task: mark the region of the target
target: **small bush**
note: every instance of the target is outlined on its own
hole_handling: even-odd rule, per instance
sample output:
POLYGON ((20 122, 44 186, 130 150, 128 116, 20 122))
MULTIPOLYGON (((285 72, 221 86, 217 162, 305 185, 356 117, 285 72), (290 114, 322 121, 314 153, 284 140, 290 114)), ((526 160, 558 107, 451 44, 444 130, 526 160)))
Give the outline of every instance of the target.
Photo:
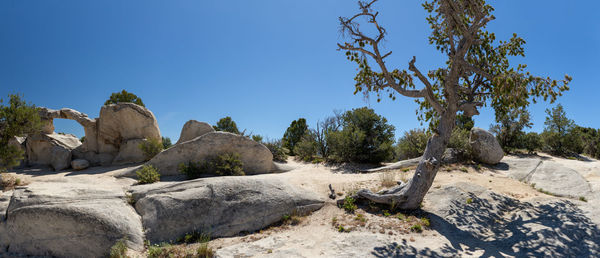
POLYGON ((184 236, 177 239, 177 242, 182 243, 190 244, 191 243, 206 243, 210 241, 211 239, 210 235, 203 232, 195 231, 190 233, 189 233, 184 236))
POLYGON ((162 137, 162 141, 163 149, 167 149, 171 147, 173 145, 171 139, 168 137, 162 137))
POLYGON ((423 225, 425 227, 430 227, 431 225, 431 223, 429 219, 424 217, 422 218, 421 219, 421 225, 423 225))
POLYGON ((309 162, 313 160, 317 153, 317 143, 314 139, 314 137, 309 136, 311 135, 307 135, 303 137, 301 141, 295 144, 294 150, 294 154, 299 158, 302 160, 309 162))
POLYGON ((208 243, 202 243, 198 248, 196 251, 196 255, 201 258, 210 258, 214 257, 214 250, 208 246, 208 243))
POLYGON ((263 143, 271 152, 273 156, 273 160, 275 161, 282 162, 286 162, 288 157, 289 151, 288 149, 282 146, 281 140, 277 140, 275 141, 271 141, 263 143))
POLYGON ((529 154, 533 154, 534 153, 538 150, 542 150, 543 142, 541 137, 538 133, 532 132, 531 132, 524 135, 522 140, 523 144, 523 147, 527 150, 529 154))
POLYGON ((146 158, 146 160, 150 160, 151 159, 162 151, 164 146, 161 142, 161 140, 152 138, 153 139, 147 139, 147 141, 140 143, 138 146, 143 153, 146 158))
POLYGON ((160 175, 155 167, 151 165, 145 165, 136 171, 136 174, 138 178, 138 182, 141 184, 149 184, 154 183, 160 181, 160 175))
POLYGON ((344 200, 343 206, 342 206, 345 211, 350 213, 354 213, 354 211, 358 208, 355 202, 354 198, 350 197, 351 196, 346 196, 344 200))
POLYGON ((468 160, 472 159, 472 149, 469 141, 469 137, 470 131, 456 127, 453 129, 447 148, 453 148, 459 150, 460 154, 459 159, 462 160, 468 160))
POLYGON ((128 257, 126 254, 128 248, 126 243, 127 239, 128 238, 123 238, 115 243, 111 248, 109 257, 112 258, 124 258, 128 257))
POLYGON ((427 145, 428 140, 430 137, 430 133, 423 129, 413 129, 405 133, 398 141, 396 148, 396 156, 398 160, 403 160, 407 159, 416 158, 422 156, 424 152, 427 145))
POLYGON ((411 226, 410 229, 410 230, 414 232, 421 233, 423 230, 422 226, 419 224, 415 224, 411 226))
POLYGON ((263 139, 263 137, 259 135, 253 135, 251 136, 252 140, 253 140, 257 142, 262 143, 263 139))
POLYGON ((204 176, 216 175, 217 176, 241 176, 245 175, 243 168, 243 163, 240 158, 239 154, 235 153, 224 153, 219 155, 207 158, 205 162, 189 162, 186 164, 183 163, 179 165, 179 171, 184 174, 190 179, 198 178, 204 176))

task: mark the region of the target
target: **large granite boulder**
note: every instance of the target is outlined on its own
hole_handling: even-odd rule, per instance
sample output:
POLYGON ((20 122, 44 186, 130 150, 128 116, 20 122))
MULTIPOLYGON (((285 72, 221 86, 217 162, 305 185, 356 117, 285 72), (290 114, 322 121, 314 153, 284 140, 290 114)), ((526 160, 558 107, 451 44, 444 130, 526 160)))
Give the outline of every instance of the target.
POLYGON ((110 249, 120 239, 127 238, 127 243, 130 248, 139 251, 143 250, 143 233, 142 226, 139 216, 131 206, 127 204, 125 194, 121 187, 108 187, 104 184, 98 184, 66 182, 52 182, 44 183, 36 182, 22 189, 15 190, 6 213, 5 232, 1 232, 8 240, 0 240, 8 242, 8 252, 22 255, 64 257, 108 257, 110 249))
POLYGON ((477 127, 473 127, 470 132, 470 139, 469 139, 475 159, 480 162, 488 164, 493 165, 497 164, 504 157, 504 152, 496 138, 493 134, 483 129, 477 127))
POLYGON ((123 142, 120 146, 119 152, 112 162, 112 164, 119 164, 138 163, 143 162, 147 160, 145 155, 142 151, 139 146, 147 141, 146 139, 132 139, 123 142))
POLYGON ((214 237, 225 237, 232 236, 245 231, 250 232, 261 229, 281 220, 282 216, 294 214, 303 215, 322 207, 324 203, 323 199, 313 193, 292 186, 278 179, 264 176, 223 177, 205 178, 182 182, 162 183, 147 185, 134 186, 132 194, 136 202, 135 206, 142 219, 147 239, 154 243, 173 241, 187 233, 195 231, 203 231, 214 237))
POLYGON ((176 144, 191 140, 195 138, 203 135, 207 133, 213 132, 215 131, 213 127, 209 124, 204 122, 200 122, 195 120, 189 120, 189 121, 185 123, 183 127, 179 138, 176 144))
POLYGON ((222 153, 238 153, 243 163, 243 170, 248 175, 257 174, 270 173, 275 171, 273 166, 272 155, 268 148, 263 145, 244 136, 226 132, 212 132, 203 135, 192 140, 177 144, 155 156, 147 163, 156 167, 161 175, 179 175, 178 168, 179 164, 190 162, 198 162, 222 153))
POLYGON ((32 135, 27 138, 26 142, 27 156, 29 165, 51 165, 57 172, 70 166, 72 156, 71 151, 82 144, 76 136, 68 134, 56 134, 42 134, 32 135))
POLYGON ((100 117, 98 120, 98 153, 119 153, 121 144, 133 139, 161 139, 161 137, 157 121, 153 113, 144 107, 131 103, 117 103, 103 106, 100 111, 100 117))

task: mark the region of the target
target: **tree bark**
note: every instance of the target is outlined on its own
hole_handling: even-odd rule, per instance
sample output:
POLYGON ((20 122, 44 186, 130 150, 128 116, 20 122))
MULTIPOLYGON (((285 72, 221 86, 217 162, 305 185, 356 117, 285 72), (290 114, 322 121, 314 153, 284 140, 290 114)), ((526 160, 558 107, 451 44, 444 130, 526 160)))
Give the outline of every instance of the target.
POLYGON ((409 210, 418 209, 426 194, 430 188, 440 167, 443 154, 447 146, 450 136, 455 125, 456 113, 456 109, 452 110, 447 110, 441 117, 439 123, 437 132, 429 139, 424 153, 411 180, 406 184, 399 182, 398 186, 375 193, 367 189, 360 189, 353 198, 358 199, 366 199, 376 203, 391 205, 394 209, 409 210))

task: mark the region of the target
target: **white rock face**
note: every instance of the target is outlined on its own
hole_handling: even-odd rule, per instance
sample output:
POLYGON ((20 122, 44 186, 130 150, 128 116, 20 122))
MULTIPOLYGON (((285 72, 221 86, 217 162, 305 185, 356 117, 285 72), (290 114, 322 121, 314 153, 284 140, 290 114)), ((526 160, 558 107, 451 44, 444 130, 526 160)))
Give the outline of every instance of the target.
POLYGON ((504 157, 504 153, 500 145, 497 140, 493 134, 483 129, 477 127, 473 127, 470 133, 470 137, 469 141, 473 150, 473 154, 478 161, 488 164, 493 165, 497 164, 504 157))
POLYGON ((126 203, 124 191, 120 188, 109 189, 103 185, 78 184, 71 182, 36 182, 23 189, 15 190, 8 208, 4 234, 7 238, 9 248, 8 252, 26 255, 41 256, 70 257, 107 257, 111 247, 120 239, 127 237, 129 247, 139 251, 143 250, 143 233, 140 219, 132 207, 126 203))
POLYGON ((50 165, 57 171, 70 167, 71 157, 71 151, 81 145, 81 143, 78 138, 73 135, 49 134, 40 134, 29 136, 26 141, 26 146, 29 165, 50 165))
POLYGON ((117 104, 106 105, 101 108, 100 117, 98 120, 98 152, 101 153, 111 152, 115 153, 119 152, 121 144, 132 139, 161 139, 161 137, 157 121, 152 112, 145 108, 132 103, 121 103, 117 104))
POLYGON ((273 166, 272 155, 268 148, 261 144, 246 137, 231 133, 225 132, 212 132, 203 135, 192 140, 177 144, 170 148, 160 153, 149 161, 148 164, 155 166, 161 175, 179 175, 178 169, 178 165, 182 163, 203 161, 212 156, 225 152, 238 153, 243 163, 244 172, 248 175, 257 174, 270 173, 275 171, 273 166))
POLYGON ((147 239, 154 243, 174 240, 188 233, 198 230, 204 231, 215 237, 233 236, 243 231, 253 231, 258 230, 281 220, 283 215, 296 214, 304 214, 321 208, 324 203, 323 199, 311 192, 294 187, 278 179, 261 176, 241 176, 237 177, 223 177, 205 178, 182 182, 165 183, 137 186, 133 187, 133 196, 136 201, 135 208, 142 217, 147 239))
POLYGON ((72 161, 71 162, 71 167, 75 170, 82 170, 88 168, 90 164, 87 160, 83 159, 76 159, 72 161))
POLYGON ((114 164, 119 164, 138 163, 146 161, 146 157, 142 151, 139 147, 139 145, 147 141, 146 139, 132 139, 124 142, 120 147, 119 152, 112 162, 114 164))
POLYGON ((189 120, 189 121, 185 123, 183 127, 179 138, 176 144, 191 140, 195 138, 203 135, 207 133, 213 132, 215 131, 213 127, 209 124, 204 122, 200 122, 195 120, 189 120))

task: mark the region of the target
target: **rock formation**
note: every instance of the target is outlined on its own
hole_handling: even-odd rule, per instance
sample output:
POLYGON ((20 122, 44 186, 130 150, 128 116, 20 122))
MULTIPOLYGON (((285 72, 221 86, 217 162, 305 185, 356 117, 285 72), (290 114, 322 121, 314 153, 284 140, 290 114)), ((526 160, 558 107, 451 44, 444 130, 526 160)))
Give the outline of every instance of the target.
POLYGON ((488 164, 492 165, 496 164, 502 160, 504 153, 502 149, 495 136, 491 133, 483 129, 474 126, 471 130, 469 139, 473 152, 474 158, 478 161, 488 164))
POLYGON ((87 115, 72 109, 66 108, 55 110, 40 107, 40 115, 44 124, 42 134, 32 135, 27 138, 27 151, 28 165, 51 165, 56 171, 70 167, 71 159, 85 159, 92 165, 104 165, 134 163, 143 162, 145 158, 142 152, 138 147, 139 143, 151 138, 161 139, 160 132, 156 119, 150 110, 132 103, 117 103, 103 106, 100 111, 100 117, 92 120, 87 115), (73 119, 83 126, 85 133, 85 140, 83 144, 75 137, 60 136, 54 133, 53 119, 73 119))
POLYGON ((195 138, 203 135, 207 133, 213 132, 215 131, 213 127, 209 124, 204 122, 200 122, 195 120, 189 120, 189 121, 185 123, 183 127, 179 138, 176 144, 191 140, 195 138))
POLYGON ((274 172, 272 153, 263 145, 244 136, 226 132, 212 132, 203 135, 192 140, 177 144, 155 156, 147 163, 156 167, 161 175, 167 176, 180 174, 178 170, 178 166, 183 163, 203 161, 212 156, 227 152, 239 154, 243 165, 243 170, 247 175, 269 173, 274 172))
POLYGON ((181 182, 135 186, 133 190, 133 196, 136 202, 135 206, 142 219, 147 239, 154 243, 174 241, 178 238, 195 231, 202 231, 209 234, 213 237, 233 236, 244 231, 250 232, 261 229, 281 220, 282 216, 294 214, 303 215, 323 207, 324 200, 313 193, 292 186, 278 179, 262 176, 254 177, 221 177, 207 178, 181 182))

